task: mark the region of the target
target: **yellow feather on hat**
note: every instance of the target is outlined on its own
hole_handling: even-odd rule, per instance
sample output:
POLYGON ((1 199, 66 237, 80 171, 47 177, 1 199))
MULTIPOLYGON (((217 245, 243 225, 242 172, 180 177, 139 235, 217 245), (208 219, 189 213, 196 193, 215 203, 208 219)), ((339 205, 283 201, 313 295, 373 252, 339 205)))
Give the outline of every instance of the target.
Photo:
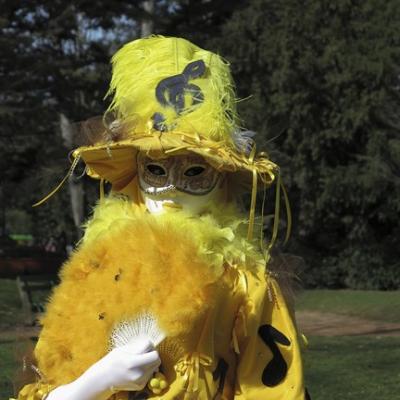
POLYGON ((153 36, 152 37, 136 40, 127 44, 118 51, 112 59, 113 73, 109 94, 113 94, 113 100, 109 110, 115 111, 119 120, 128 120, 132 129, 129 135, 146 132, 153 128, 154 114, 158 112, 165 118, 164 125, 182 133, 197 133, 208 139, 230 143, 233 130, 237 129, 238 122, 234 87, 228 63, 216 54, 202 49, 184 39, 153 36))

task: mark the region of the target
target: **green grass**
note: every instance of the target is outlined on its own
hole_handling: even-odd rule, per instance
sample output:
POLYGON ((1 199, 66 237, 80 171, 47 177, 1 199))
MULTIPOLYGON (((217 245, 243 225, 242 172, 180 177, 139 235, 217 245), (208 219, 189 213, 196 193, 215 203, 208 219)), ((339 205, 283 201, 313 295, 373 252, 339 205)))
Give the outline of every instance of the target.
POLYGON ((14 394, 14 386, 15 376, 17 369, 21 367, 21 363, 16 360, 19 358, 17 355, 19 353, 18 348, 18 343, 14 341, 0 341, 0 399, 7 399, 14 394))
POLYGON ((306 384, 313 400, 335 400, 339 399, 352 400, 392 400, 398 398, 400 379, 399 361, 400 357, 400 337, 380 337, 368 336, 344 337, 311 337, 309 347, 304 355, 306 379, 306 384))
MULTIPOLYGON (((25 317, 17 288, 16 281, 11 279, 0 279, 0 328, 10 328, 16 325, 21 325, 24 323, 25 317)), ((33 301, 36 304, 46 304, 50 291, 48 290, 38 290, 32 293, 33 301)))
POLYGON ((390 322, 396 322, 400 323, 400 291, 367 291, 345 290, 309 290, 301 294, 298 299, 296 310, 304 310, 329 312, 357 316, 368 319, 372 319, 390 322))
POLYGON ((7 279, 0 279, 0 327, 14 326, 18 323, 22 322, 23 318, 23 313, 21 307, 22 307, 15 280, 7 279))

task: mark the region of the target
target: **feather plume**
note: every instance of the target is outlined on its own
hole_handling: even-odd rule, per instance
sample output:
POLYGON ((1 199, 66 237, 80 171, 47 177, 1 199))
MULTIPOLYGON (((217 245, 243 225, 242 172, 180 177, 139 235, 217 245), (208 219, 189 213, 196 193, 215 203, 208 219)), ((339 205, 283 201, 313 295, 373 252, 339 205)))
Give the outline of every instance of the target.
POLYGON ((257 134, 253 131, 247 130, 235 130, 232 134, 232 139, 235 146, 238 151, 248 156, 251 152, 255 143, 253 137, 257 134))
POLYGON ((196 132, 207 138, 231 144, 231 137, 230 133, 238 123, 234 85, 229 68, 229 64, 218 55, 202 49, 186 40, 179 38, 156 36, 131 41, 121 48, 113 57, 113 73, 109 93, 113 98, 109 110, 115 112, 122 122, 129 121, 134 128, 131 132, 132 136, 148 131, 155 113, 162 113, 165 120, 165 124, 180 132, 196 132), (179 76, 189 64, 201 60, 205 65, 205 73, 197 77, 188 79, 184 92, 184 109, 177 113, 173 106, 166 107, 158 102, 155 93, 158 84, 169 78, 179 76), (193 100, 193 86, 201 92, 202 101, 194 105, 193 100))

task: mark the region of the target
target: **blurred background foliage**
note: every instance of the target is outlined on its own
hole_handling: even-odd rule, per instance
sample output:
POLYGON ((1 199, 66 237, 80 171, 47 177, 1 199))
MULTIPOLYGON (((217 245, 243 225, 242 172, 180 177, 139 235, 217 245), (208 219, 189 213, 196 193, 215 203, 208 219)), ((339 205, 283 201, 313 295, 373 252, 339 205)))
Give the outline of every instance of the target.
MULTIPOLYGON (((31 233, 38 240, 45 239, 52 230, 64 231, 69 242, 77 240, 80 234, 73 221, 66 187, 41 207, 32 209, 31 205, 55 187, 69 167, 68 147, 60 132, 60 117, 65 116, 71 121, 79 121, 103 113, 108 105, 104 98, 110 77, 109 57, 124 43, 139 37, 143 31, 143 23, 149 22, 152 33, 184 37, 203 47, 219 53, 231 63, 240 99, 239 108, 245 127, 258 133, 258 142, 282 168, 282 175, 291 200, 294 222, 292 238, 286 251, 302 256, 306 263, 300 279, 309 287, 380 289, 398 289, 400 285, 399 261, 400 255, 398 218, 400 209, 400 2, 396 0, 335 0, 328 2, 320 0, 175 0, 154 0, 152 9, 145 7, 150 1, 114 0, 93 2, 87 1, 44 0, 22 1, 0 0, 0 51, 2 63, 0 67, 1 225, 3 233, 31 233)), ((98 197, 98 187, 83 177, 79 179, 84 188, 85 216, 98 197)))

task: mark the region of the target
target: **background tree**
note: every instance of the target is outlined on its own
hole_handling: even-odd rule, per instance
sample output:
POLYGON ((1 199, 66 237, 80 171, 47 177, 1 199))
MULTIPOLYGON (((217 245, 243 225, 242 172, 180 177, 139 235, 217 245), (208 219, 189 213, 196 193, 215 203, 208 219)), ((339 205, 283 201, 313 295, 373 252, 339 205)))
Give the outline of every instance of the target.
POLYGON ((400 207, 399 154, 399 97, 400 23, 399 2, 340 0, 328 3, 314 0, 290 1, 251 0, 247 7, 235 13, 222 29, 222 35, 211 42, 231 61, 241 97, 253 96, 248 100, 239 104, 247 126, 259 132, 260 140, 270 148, 275 158, 283 166, 283 176, 288 185, 294 209, 295 224, 291 250, 302 254, 306 257, 308 268, 303 278, 308 284, 338 287, 348 286, 368 288, 399 288, 399 228, 396 222, 400 207))

